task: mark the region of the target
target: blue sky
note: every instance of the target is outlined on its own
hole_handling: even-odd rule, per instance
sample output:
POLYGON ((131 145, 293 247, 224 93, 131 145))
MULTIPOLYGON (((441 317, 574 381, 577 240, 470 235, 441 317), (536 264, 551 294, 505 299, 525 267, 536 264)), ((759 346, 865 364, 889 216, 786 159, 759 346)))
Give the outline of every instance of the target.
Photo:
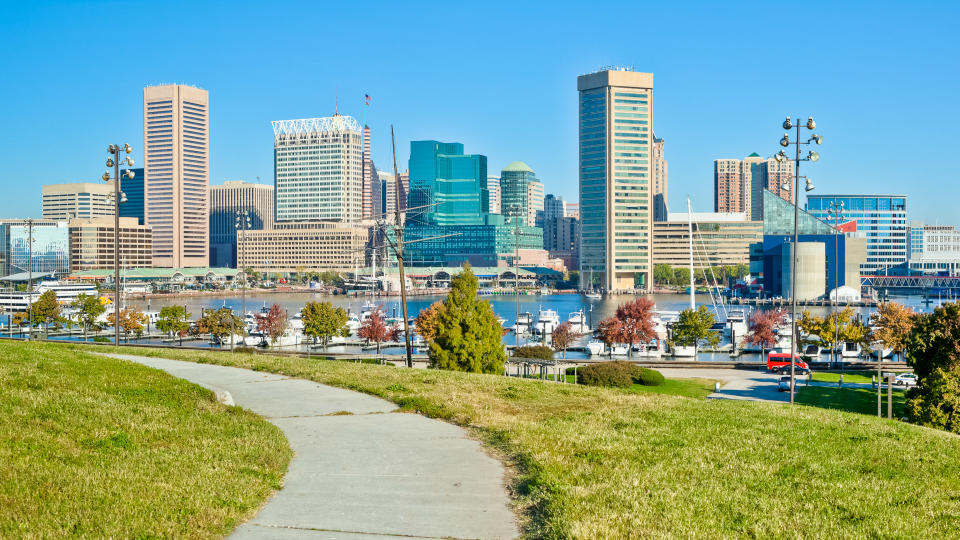
POLYGON ((778 151, 783 115, 813 115, 824 138, 819 164, 804 166, 820 193, 905 192, 911 219, 960 225, 956 209, 960 188, 956 162, 957 135, 950 123, 960 117, 960 34, 953 26, 960 15, 957 2, 714 3, 710 2, 537 3, 285 2, 6 2, 1 22, 0 151, 1 217, 39 216, 41 184, 98 179, 109 142, 131 142, 141 162, 143 86, 182 81, 211 91, 211 184, 233 179, 273 181, 271 120, 331 115, 338 95, 341 113, 363 118, 363 94, 373 96, 367 120, 373 130, 373 159, 379 168, 390 169, 389 125, 396 125, 399 168, 405 168, 410 139, 433 139, 464 142, 467 152, 487 154, 491 174, 515 159, 530 164, 550 192, 577 199, 576 76, 606 65, 628 65, 655 74, 654 129, 666 142, 671 207, 683 211, 688 193, 696 210, 713 210, 712 160, 778 151))

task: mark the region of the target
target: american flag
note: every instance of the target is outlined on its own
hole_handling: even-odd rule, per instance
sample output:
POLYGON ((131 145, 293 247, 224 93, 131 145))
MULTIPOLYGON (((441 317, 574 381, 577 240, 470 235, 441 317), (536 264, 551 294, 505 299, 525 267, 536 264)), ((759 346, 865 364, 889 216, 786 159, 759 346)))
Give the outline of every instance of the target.
POLYGON ((365 94, 365 105, 369 105, 371 101, 371 98, 369 94, 365 94))

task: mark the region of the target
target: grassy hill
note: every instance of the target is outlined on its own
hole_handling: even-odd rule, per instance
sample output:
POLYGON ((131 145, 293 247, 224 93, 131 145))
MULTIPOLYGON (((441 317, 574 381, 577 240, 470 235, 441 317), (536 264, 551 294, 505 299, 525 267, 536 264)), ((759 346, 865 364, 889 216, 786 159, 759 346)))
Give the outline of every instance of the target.
POLYGON ((810 407, 698 398, 585 387, 503 377, 220 352, 127 349, 131 352, 276 372, 382 396, 410 410, 464 424, 515 467, 511 486, 528 535, 538 537, 614 538, 661 536, 780 536, 817 537, 905 536, 954 537, 960 530, 960 437, 903 423, 858 414, 810 407))
POLYGON ((179 537, 198 538, 223 536, 248 517, 280 485, 291 453, 281 431, 253 413, 219 404, 207 390, 146 367, 49 344, 0 343, 0 538, 98 537, 129 538, 179 537))

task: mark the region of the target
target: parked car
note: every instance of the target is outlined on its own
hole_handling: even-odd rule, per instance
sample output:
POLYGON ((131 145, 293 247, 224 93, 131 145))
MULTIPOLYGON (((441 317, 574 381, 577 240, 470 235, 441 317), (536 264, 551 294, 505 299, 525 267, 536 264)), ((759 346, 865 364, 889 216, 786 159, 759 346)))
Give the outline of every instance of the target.
MULTIPOLYGON (((802 366, 801 363, 796 363, 794 369, 795 375, 807 375, 812 372, 804 362, 802 366)), ((790 374, 790 365, 789 364, 779 367, 774 370, 775 373, 784 374, 790 374)))
POLYGON ((899 374, 895 379, 894 385, 901 386, 916 386, 918 382, 917 376, 912 373, 899 374))
POLYGON ((778 391, 790 391, 790 384, 791 376, 783 376, 779 378, 778 387, 778 391))

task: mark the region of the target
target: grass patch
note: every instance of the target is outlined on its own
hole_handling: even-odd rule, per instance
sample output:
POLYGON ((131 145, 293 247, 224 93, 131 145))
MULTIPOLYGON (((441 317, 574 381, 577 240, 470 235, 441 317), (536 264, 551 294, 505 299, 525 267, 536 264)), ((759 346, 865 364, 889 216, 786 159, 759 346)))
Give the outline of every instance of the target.
POLYGON ((637 384, 633 384, 628 390, 634 393, 638 393, 659 394, 681 396, 702 399, 714 392, 714 387, 716 380, 700 378, 685 378, 683 379, 665 379, 664 384, 659 386, 648 386, 637 384))
POLYGON ((254 414, 217 403, 212 392, 153 369, 123 361, 94 356, 80 350, 34 343, 0 343, 0 516, 0 538, 94 537, 98 538, 221 537, 250 516, 280 484, 292 453, 279 429, 254 414))
MULTIPOLYGON (((871 388, 802 386, 798 385, 795 402, 821 408, 834 409, 875 416, 877 411, 877 389, 871 388)), ((893 413, 895 419, 905 416, 905 392, 894 387, 893 396, 893 413)), ((883 393, 883 413, 885 417, 887 410, 887 390, 884 386, 883 393)))
MULTIPOLYGON (((873 382, 876 375, 876 371, 847 371, 843 373, 844 383, 865 383, 869 384, 873 382)), ((831 383, 839 383, 840 373, 836 372, 812 372, 812 380, 815 381, 831 383)))
MULTIPOLYGON (((702 537, 805 537, 828 538, 869 537, 953 537, 960 528, 960 437, 895 421, 821 408, 726 400, 708 400, 619 389, 587 387, 503 377, 428 370, 415 370, 260 355, 256 357, 222 352, 125 349, 126 353, 159 356, 242 367, 265 363, 273 372, 367 392, 469 427, 490 446, 513 459, 518 471, 511 484, 514 496, 527 519, 522 525, 527 536, 555 538, 702 537), (771 510, 778 501, 790 500, 789 510, 771 510), (397 383, 407 391, 390 390, 397 383)), ((49 344, 51 348, 81 347, 49 344)))

